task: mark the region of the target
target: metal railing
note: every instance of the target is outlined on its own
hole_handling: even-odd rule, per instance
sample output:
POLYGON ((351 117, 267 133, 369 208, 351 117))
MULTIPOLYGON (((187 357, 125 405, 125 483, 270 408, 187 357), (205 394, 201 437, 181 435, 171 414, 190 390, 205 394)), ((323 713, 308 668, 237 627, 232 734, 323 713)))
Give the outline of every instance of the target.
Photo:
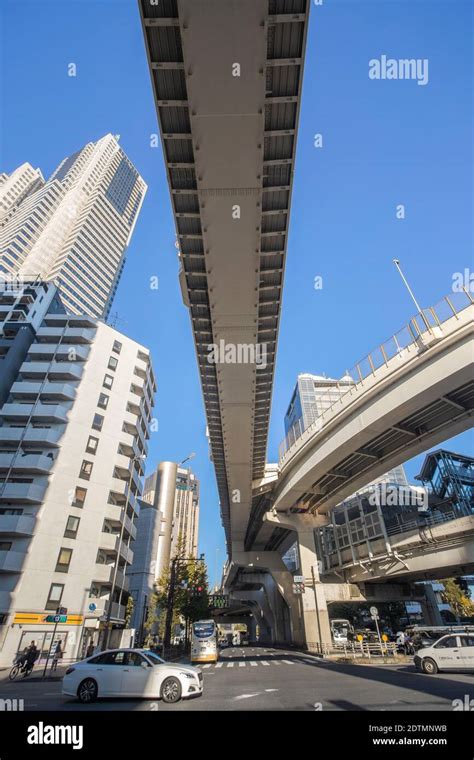
POLYGON ((422 520, 418 520, 414 519, 409 521, 401 522, 386 529, 387 535, 393 535, 406 532, 433 525, 441 524, 455 519, 461 515, 456 515, 454 511, 450 511, 448 512, 423 516, 422 520))
POLYGON ((388 657, 394 657, 397 653, 397 644, 394 642, 382 642, 381 644, 377 642, 357 641, 341 644, 323 644, 312 642, 307 642, 307 648, 310 653, 322 655, 343 655, 346 657, 357 658, 388 657))
MULTIPOLYGON (((376 375, 377 370, 383 367, 387 367, 390 360, 397 356, 401 362, 410 355, 410 349, 415 346, 422 349, 425 345, 424 338, 428 335, 436 337, 443 324, 454 317, 458 320, 459 314, 474 303, 474 298, 466 288, 444 297, 441 301, 417 314, 400 330, 358 362, 345 374, 344 382, 328 389, 327 405, 315 421, 304 427, 303 419, 299 418, 289 431, 279 446, 279 463, 305 432, 313 428, 315 432, 322 429, 329 415, 337 405, 341 405, 348 394, 358 389, 366 378, 376 375), (335 388, 339 395, 334 402, 333 396, 335 388)), ((319 403, 324 406, 324 396, 319 396, 319 403)))

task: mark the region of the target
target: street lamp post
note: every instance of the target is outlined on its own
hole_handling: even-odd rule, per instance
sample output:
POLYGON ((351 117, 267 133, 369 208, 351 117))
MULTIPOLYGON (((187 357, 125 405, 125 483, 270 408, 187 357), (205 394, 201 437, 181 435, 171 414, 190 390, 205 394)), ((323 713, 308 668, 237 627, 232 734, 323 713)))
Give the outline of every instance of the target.
POLYGON ((414 303, 417 310, 420 314, 428 330, 431 331, 431 327, 410 286, 401 268, 400 261, 399 259, 394 258, 393 261, 407 289, 410 296, 414 303))
POLYGON ((145 459, 145 455, 136 455, 131 458, 131 464, 130 475, 128 481, 128 485, 126 501, 123 510, 123 517, 119 537, 119 543, 117 549, 117 556, 114 568, 110 595, 107 607, 107 612, 105 624, 105 634, 103 640, 102 651, 107 649, 110 633, 112 610, 113 600, 117 579, 120 554, 120 549, 123 539, 125 527, 125 520, 130 500, 130 494, 135 462, 145 459))

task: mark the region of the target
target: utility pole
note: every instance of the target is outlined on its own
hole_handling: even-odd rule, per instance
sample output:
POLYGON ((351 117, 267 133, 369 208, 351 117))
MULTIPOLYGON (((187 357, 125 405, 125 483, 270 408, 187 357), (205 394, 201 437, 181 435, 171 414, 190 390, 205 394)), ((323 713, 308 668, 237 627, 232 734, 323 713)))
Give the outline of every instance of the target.
POLYGON ((131 485, 134 472, 134 465, 136 461, 145 459, 145 455, 136 455, 131 458, 131 467, 128 481, 128 485, 126 501, 122 513, 121 529, 119 535, 119 540, 117 548, 117 555, 115 563, 111 587, 110 596, 108 601, 105 625, 105 630, 102 647, 102 651, 107 649, 110 634, 112 611, 113 600, 117 579, 120 555, 120 550, 123 538, 128 507, 130 502, 131 485))

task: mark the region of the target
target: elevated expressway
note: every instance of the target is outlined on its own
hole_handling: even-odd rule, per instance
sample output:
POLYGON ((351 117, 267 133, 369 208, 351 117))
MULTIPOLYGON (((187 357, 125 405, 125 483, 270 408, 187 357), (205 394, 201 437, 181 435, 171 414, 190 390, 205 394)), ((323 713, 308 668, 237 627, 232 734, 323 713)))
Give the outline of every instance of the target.
POLYGON ((245 551, 233 557, 228 567, 226 586, 241 591, 249 587, 251 574, 271 574, 290 608, 292 639, 325 642, 330 641, 327 602, 335 599, 347 600, 344 594, 351 593, 350 584, 379 581, 414 580, 444 575, 450 570, 472 568, 474 560, 473 516, 431 529, 431 541, 423 543, 418 535, 400 537, 398 550, 383 558, 371 575, 364 563, 349 562, 338 570, 335 585, 321 576, 314 529, 327 525, 332 508, 388 470, 444 440, 472 427, 474 404, 474 308, 471 293, 464 292, 448 297, 412 320, 407 328, 371 354, 350 373, 355 384, 310 427, 285 442, 278 468, 267 467, 264 479, 254 483, 254 508, 247 533, 245 551), (297 600, 288 588, 281 556, 283 550, 296 536, 298 540, 302 574, 311 592, 297 600), (301 634, 300 617, 304 619, 305 633, 301 634))
POLYGON ((243 547, 252 504, 252 482, 264 476, 269 418, 280 315, 309 9, 310 0, 161 0, 156 4, 141 0, 139 5, 175 221, 181 267, 180 280, 184 302, 189 307, 205 405, 212 457, 215 469, 229 554, 243 547), (245 348, 236 362, 221 356, 214 364, 210 346, 245 348), (258 347, 266 352, 260 367, 256 363, 258 347))
POLYGON ((283 616, 295 642, 315 635, 309 628, 309 593, 295 603, 291 576, 281 561, 281 548, 290 531, 297 531, 306 574, 315 561, 314 526, 328 521, 324 514, 348 494, 397 463, 468 427, 472 406, 472 332, 465 315, 453 315, 453 326, 433 324, 427 334, 421 328, 413 343, 356 381, 350 395, 326 414, 320 429, 308 429, 283 455, 278 467, 266 465, 266 448, 284 276, 297 134, 310 1, 302 0, 163 0, 156 4, 138 0, 176 228, 182 296, 190 314, 230 562, 227 583, 232 589, 241 570, 270 575, 286 604, 283 616), (240 347, 266 350, 261 367, 250 352, 238 353, 240 347), (211 360, 213 346, 225 348, 217 363, 211 360), (228 360, 227 347, 235 349, 241 358, 228 360))

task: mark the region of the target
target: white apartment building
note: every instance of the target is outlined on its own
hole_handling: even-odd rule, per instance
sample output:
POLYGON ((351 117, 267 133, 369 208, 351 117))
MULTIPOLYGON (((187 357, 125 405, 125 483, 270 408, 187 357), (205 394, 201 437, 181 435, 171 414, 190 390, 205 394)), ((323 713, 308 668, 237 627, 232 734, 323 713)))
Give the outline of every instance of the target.
MULTIPOLYGON (((129 586, 126 570, 132 562, 138 507, 155 387, 149 351, 112 328, 85 315, 69 315, 47 311, 28 346, 11 346, 7 353, 17 361, 23 350, 19 371, 0 410, 0 666, 10 665, 15 655, 34 639, 44 656, 50 648, 54 626, 51 617, 61 607, 68 611, 57 627, 55 641, 62 639, 66 660, 80 656, 91 639, 97 645, 108 622, 123 627, 129 586)), ((39 300, 38 291, 32 298, 25 321, 31 317, 39 300)), ((9 320, 2 328, 8 340, 10 324, 9 320)), ((51 301, 53 285, 44 284, 51 301)))
MULTIPOLYGON (((75 314, 89 314, 94 317, 107 317, 125 264, 125 251, 129 243, 147 188, 146 184, 119 145, 116 137, 108 134, 96 142, 92 142, 62 161, 51 177, 34 192, 28 192, 0 228, 0 272, 52 280, 58 284, 63 302, 68 312, 75 314)), ((11 178, 0 185, 0 200, 2 188, 11 178)))

